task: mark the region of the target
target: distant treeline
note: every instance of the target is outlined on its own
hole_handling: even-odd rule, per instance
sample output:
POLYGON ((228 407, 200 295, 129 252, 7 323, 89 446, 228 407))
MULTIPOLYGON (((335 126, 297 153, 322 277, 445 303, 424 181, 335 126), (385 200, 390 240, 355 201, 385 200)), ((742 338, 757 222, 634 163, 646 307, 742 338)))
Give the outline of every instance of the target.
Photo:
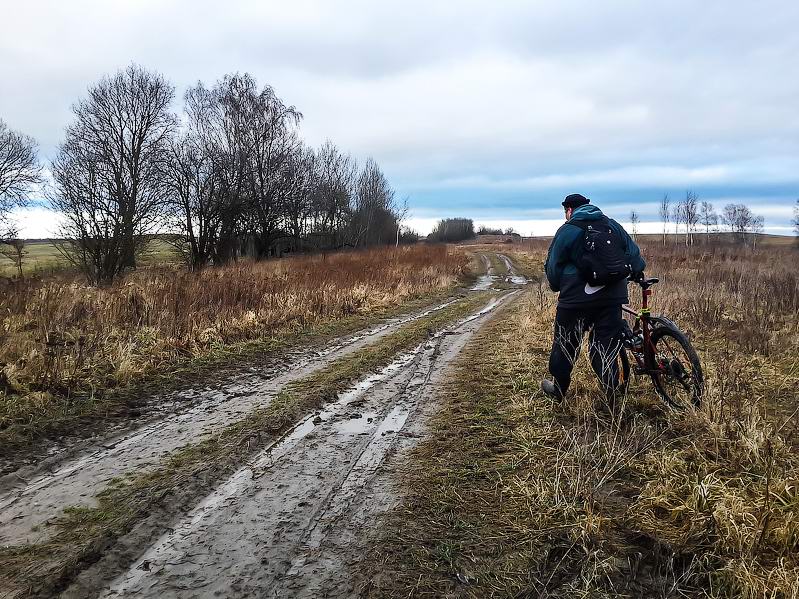
MULTIPOLYGON (((51 165, 52 183, 48 191, 51 206, 61 214, 63 225, 56 235, 68 242, 59 245, 66 257, 95 283, 107 282, 134 265, 152 233, 169 233, 191 269, 224 263, 243 255, 265 257, 297 250, 371 246, 398 242, 404 210, 379 165, 370 158, 361 164, 328 140, 319 148, 308 147, 299 136, 300 110, 283 102, 269 85, 261 87, 250 74, 229 74, 210 87, 199 81, 184 93, 182 114, 173 113, 175 87, 158 73, 133 65, 111 76, 102 77, 73 107, 73 119, 51 165)), ((12 239, 16 234, 7 217, 12 208, 25 205, 42 180, 34 139, 10 130, 0 120, 0 152, 6 152, 11 140, 13 154, 0 159, 0 239, 12 239)))
POLYGON ((439 220, 435 228, 428 236, 428 240, 439 242, 455 242, 468 239, 475 237, 475 231, 472 219, 460 218, 448 218, 439 220))

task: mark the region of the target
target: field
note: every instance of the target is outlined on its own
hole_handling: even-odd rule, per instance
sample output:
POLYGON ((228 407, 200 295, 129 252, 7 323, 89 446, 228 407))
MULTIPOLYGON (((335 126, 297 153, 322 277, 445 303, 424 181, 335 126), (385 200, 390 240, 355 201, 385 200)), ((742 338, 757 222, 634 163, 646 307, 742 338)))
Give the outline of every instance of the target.
MULTIPOLYGON (((707 385, 702 410, 680 413, 665 407, 646 380, 635 379, 620 416, 609 412, 584 357, 578 364, 575 389, 561 406, 552 403, 538 391, 538 382, 545 377, 556 298, 546 290, 534 288, 502 318, 492 321, 464 352, 427 440, 420 444, 402 467, 403 501, 387 518, 388 525, 379 535, 362 588, 366 596, 571 597, 799 597, 799 495, 796 478, 799 395, 799 326, 796 321, 799 286, 792 249, 748 252, 732 246, 688 249, 644 244, 650 273, 662 277, 654 296, 655 305, 689 331, 705 366, 707 385)), ((546 244, 531 242, 511 255, 543 260, 546 244)))
MULTIPOLYGON (((23 275, 28 276, 47 276, 70 268, 69 264, 59 252, 54 242, 43 240, 27 241, 24 247, 23 262, 23 275)), ((161 239, 156 239, 147 246, 140 259, 140 263, 145 266, 152 266, 179 262, 179 257, 173 247, 161 239)), ((17 268, 13 261, 4 255, 0 253, 0 277, 11 277, 17 275, 17 268)))
POLYGON ((272 343, 347 318, 380 314, 413 300, 432 297, 452 288, 465 269, 465 258, 440 247, 417 247, 295 258, 257 263, 248 261, 192 275, 177 267, 162 266, 142 269, 109 288, 86 287, 77 276, 64 272, 54 277, 6 280, 0 302, 4 322, 0 334, 0 437, 6 450, 49 431, 56 433, 75 424, 76 419, 115 409, 115 402, 106 401, 111 390, 146 380, 147 375, 160 375, 197 360, 226 355, 249 342, 272 343))
POLYGON ((794 247, 703 244, 692 247, 640 238, 650 274, 660 277, 653 306, 679 323, 699 351, 707 380, 701 409, 674 411, 657 398, 650 381, 635 377, 618 411, 608 409, 585 357, 577 363, 572 390, 562 404, 555 404, 538 390, 546 374, 556 299, 541 276, 548 240, 456 246, 414 246, 250 262, 189 274, 176 265, 145 266, 109 288, 88 288, 66 271, 4 282, 0 435, 7 474, 0 479, 0 588, 12 596, 94 596, 110 586, 121 596, 237 596, 266 592, 279 596, 445 597, 799 597, 799 321, 799 281, 794 247))

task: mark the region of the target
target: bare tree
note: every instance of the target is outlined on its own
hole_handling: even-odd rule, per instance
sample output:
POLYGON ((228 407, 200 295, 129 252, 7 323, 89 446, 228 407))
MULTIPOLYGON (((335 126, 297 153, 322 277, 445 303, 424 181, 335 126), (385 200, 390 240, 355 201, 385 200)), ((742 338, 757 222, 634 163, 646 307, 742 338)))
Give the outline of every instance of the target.
POLYGON ((475 237, 475 231, 472 219, 460 218, 446 218, 438 221, 437 225, 427 238, 433 241, 444 242, 455 242, 475 237))
POLYGON ((132 65, 89 88, 87 98, 80 100, 73 108, 75 120, 67 127, 66 136, 52 165, 54 187, 51 202, 65 216, 61 234, 68 242, 60 247, 70 261, 83 269, 92 283, 108 283, 125 269, 135 266, 135 257, 162 218, 162 208, 170 190, 166 178, 169 142, 176 126, 176 118, 169 110, 174 94, 174 87, 159 74, 132 65))
POLYGON ((317 180, 313 194, 314 231, 321 242, 330 247, 338 247, 344 243, 343 232, 346 228, 345 224, 351 214, 357 176, 357 162, 348 154, 343 154, 331 141, 326 141, 316 153, 317 159, 317 180))
POLYGON ((705 231, 706 235, 705 240, 708 243, 710 239, 709 235, 712 227, 715 227, 718 223, 718 216, 712 203, 706 201, 702 201, 700 206, 699 217, 700 221, 705 227, 705 231))
POLYGON ((214 175, 212 158, 206 151, 201 139, 191 132, 187 132, 171 143, 169 164, 167 170, 167 182, 171 189, 167 219, 171 229, 179 234, 173 238, 173 244, 184 257, 191 270, 198 270, 212 262, 218 240, 223 211, 217 180, 214 175))
POLYGON ((636 210, 631 210, 630 214, 631 230, 633 238, 634 240, 637 235, 637 229, 639 222, 639 218, 638 214, 636 210))
POLYGON ((757 234, 763 231, 764 220, 762 216, 756 215, 744 204, 735 204, 731 203, 726 205, 723 210, 721 217, 723 223, 740 243, 745 243, 748 234, 752 234, 753 248, 757 234))
POLYGON ((366 246, 388 243, 393 239, 397 224, 396 214, 397 210, 394 199, 395 193, 381 169, 374 160, 370 158, 366 162, 358 178, 354 211, 352 216, 351 229, 352 243, 355 247, 366 246))
POLYGON ((797 240, 799 241, 799 199, 797 199, 796 204, 793 209, 794 217, 793 219, 794 231, 798 238, 797 240))
POLYGON ((699 220, 698 211, 699 207, 698 196, 692 190, 687 191, 684 199, 679 204, 679 208, 680 218, 685 226, 685 242, 686 246, 693 245, 693 233, 699 220))
POLYGON ((170 229, 178 233, 174 240, 193 269, 212 262, 220 263, 244 254, 259 256, 279 255, 288 250, 397 243, 401 235, 401 220, 407 212, 407 207, 396 206, 393 190, 376 161, 368 160, 360 172, 354 159, 328 141, 315 151, 306 148, 300 140, 297 129, 301 115, 295 108, 285 105, 268 85, 260 90, 251 75, 227 75, 210 90, 200 83, 187 91, 183 134, 171 147, 168 168, 170 229))
POLYGON ((663 226, 663 245, 666 246, 667 230, 668 224, 672 215, 671 202, 668 194, 664 194, 659 206, 659 213, 663 226))
POLYGON ((281 191, 281 210, 284 228, 291 239, 292 249, 297 250, 301 249, 308 234, 312 212, 312 196, 318 171, 317 158, 314 152, 309 148, 298 146, 290 156, 281 169, 282 176, 281 191))
POLYGON ((279 229, 281 222, 281 207, 285 205, 286 195, 294 185, 289 178, 300 174, 298 156, 301 145, 295 129, 302 117, 301 113, 292 106, 286 106, 276 95, 272 87, 266 86, 259 91, 255 79, 248 74, 228 76, 221 82, 222 91, 220 97, 227 110, 235 114, 235 119, 244 142, 246 167, 245 180, 249 211, 249 231, 254 237, 257 255, 261 257, 269 255, 273 241, 283 233, 279 229))
MULTIPOLYGON (((396 208, 395 216, 397 229, 396 246, 398 247, 400 243, 402 224, 409 216, 410 210, 407 196, 403 198, 401 205, 396 208)), ((418 234, 414 236, 418 238, 418 234)))
POLYGON ((29 196, 36 187, 42 182, 41 167, 38 161, 36 142, 30 137, 10 129, 4 121, 0 118, 0 240, 16 238, 17 233, 9 219, 10 212, 16 207, 26 206, 29 202, 29 196))
POLYGON ((683 202, 677 201, 672 209, 672 219, 674 223, 674 241, 676 246, 679 242, 679 229, 680 225, 684 222, 684 211, 683 202))
POLYGON ((756 244, 758 236, 762 235, 764 231, 764 217, 761 215, 755 215, 752 221, 751 228, 751 238, 753 251, 756 247, 756 244))

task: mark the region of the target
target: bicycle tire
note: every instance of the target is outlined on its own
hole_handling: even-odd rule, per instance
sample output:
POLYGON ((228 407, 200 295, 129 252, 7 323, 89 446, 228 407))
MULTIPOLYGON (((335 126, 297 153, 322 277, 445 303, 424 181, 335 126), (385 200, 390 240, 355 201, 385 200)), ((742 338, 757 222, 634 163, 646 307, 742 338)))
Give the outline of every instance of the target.
POLYGON ((655 388, 662 399, 675 408, 683 409, 689 406, 696 408, 700 407, 703 390, 704 382, 700 359, 687 337, 680 330, 664 327, 658 327, 652 332, 651 341, 655 349, 656 359, 662 361, 666 359, 657 357, 675 353, 667 341, 671 340, 680 346, 691 368, 690 373, 685 369, 685 365, 676 357, 672 355, 667 366, 671 373, 659 373, 651 375, 655 388), (667 381, 676 381, 685 392, 686 399, 679 399, 674 392, 670 392, 667 386, 667 381), (690 399, 690 404, 685 400, 690 399))

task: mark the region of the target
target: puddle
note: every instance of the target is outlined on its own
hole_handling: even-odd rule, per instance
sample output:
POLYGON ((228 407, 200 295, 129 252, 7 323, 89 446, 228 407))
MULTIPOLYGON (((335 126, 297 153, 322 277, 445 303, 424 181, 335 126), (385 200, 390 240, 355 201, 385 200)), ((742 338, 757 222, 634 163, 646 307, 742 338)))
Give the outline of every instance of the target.
POLYGON ((494 289, 494 284, 500 281, 521 286, 526 285, 530 282, 526 277, 516 272, 515 268, 511 260, 506 256, 502 254, 496 254, 499 259, 504 263, 508 274, 500 276, 495 274, 489 260, 485 254, 481 254, 482 261, 486 270, 486 274, 481 275, 470 289, 473 291, 482 291, 494 289))
POLYGON ((477 281, 470 289, 473 291, 481 291, 490 289, 497 279, 498 278, 492 275, 485 274, 480 276, 477 281))
POLYGON ((340 433, 353 435, 366 434, 372 426, 372 424, 378 416, 378 412, 372 411, 371 412, 350 414, 332 424, 333 428, 340 433))
POLYGON ((505 281, 517 285, 526 285, 530 282, 526 277, 517 273, 511 260, 506 256, 502 254, 498 254, 498 256, 506 266, 508 274, 504 277, 505 281))

